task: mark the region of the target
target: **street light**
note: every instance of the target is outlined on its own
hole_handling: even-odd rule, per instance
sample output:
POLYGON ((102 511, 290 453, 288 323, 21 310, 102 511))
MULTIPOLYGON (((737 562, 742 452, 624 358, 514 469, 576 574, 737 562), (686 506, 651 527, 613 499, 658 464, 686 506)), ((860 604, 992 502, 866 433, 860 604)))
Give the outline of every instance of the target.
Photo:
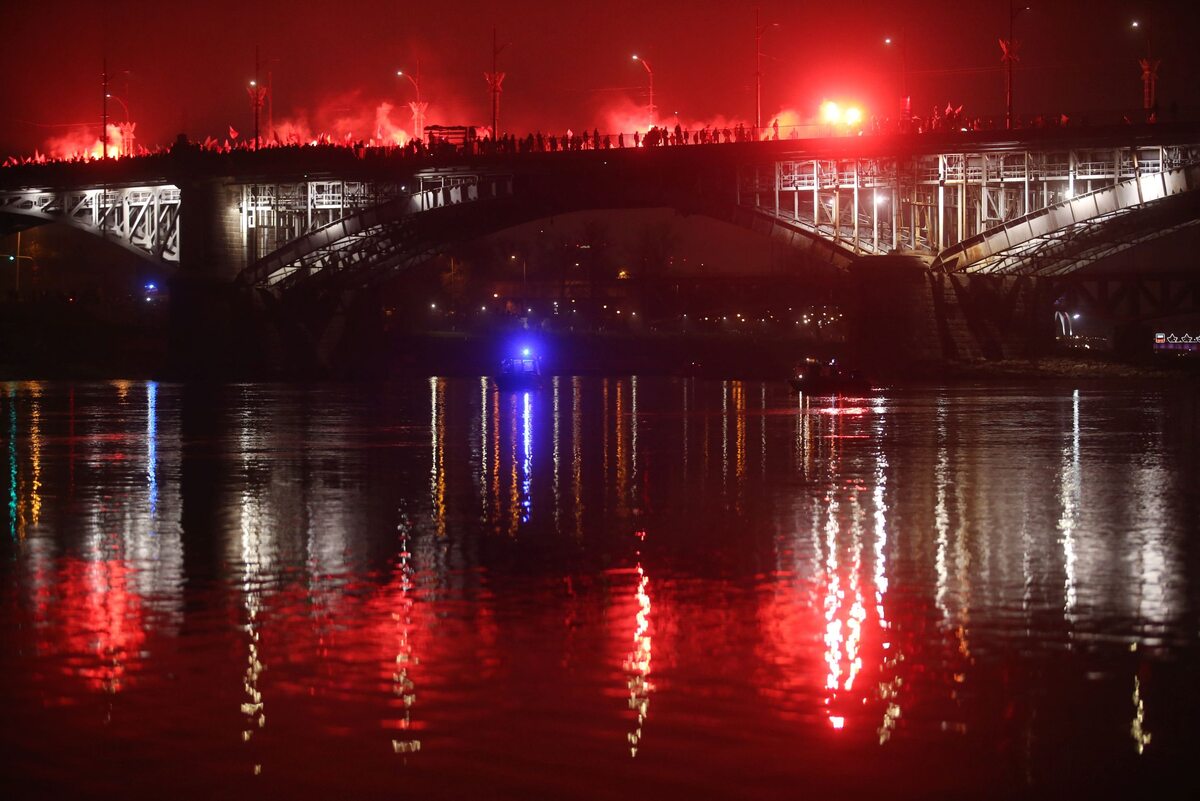
MULTIPOLYGON (((527 268, 527 259, 523 254, 521 258, 522 266, 522 270, 523 292, 526 286, 527 268)), ((515 255, 510 255, 510 261, 516 262, 518 256, 514 254, 515 255)))
POLYGON ((1158 69, 1161 63, 1161 59, 1154 59, 1152 55, 1152 41, 1149 27, 1143 28, 1137 19, 1131 22, 1131 30, 1145 30, 1145 41, 1146 55, 1138 61, 1142 71, 1143 91, 1143 106, 1147 122, 1157 120, 1157 105, 1156 90, 1158 69))
POLYGON ((1000 45, 1002 52, 1002 60, 1006 65, 1006 129, 1012 129, 1013 125, 1013 63, 1018 59, 1017 52, 1019 45, 1014 38, 1015 19, 1022 13, 1030 10, 1030 6, 1016 7, 1013 0, 1009 0, 1009 40, 1001 40, 1000 45))
MULTIPOLYGON (((906 130, 908 122, 911 118, 911 98, 908 91, 907 82, 907 36, 901 36, 897 47, 900 61, 900 116, 904 123, 898 130, 906 130)), ((883 41, 884 45, 890 48, 897 43, 893 36, 886 36, 883 41)))
POLYGON ((250 80, 247 91, 254 114, 254 149, 257 150, 259 146, 260 132, 260 113, 265 99, 266 89, 258 86, 258 80, 250 80))
POLYGON ((654 73, 649 62, 641 58, 637 54, 633 54, 632 60, 640 62, 644 67, 649 77, 649 106, 651 123, 654 124, 656 117, 656 113, 654 101, 654 73))
POLYGON ((765 25, 760 24, 759 10, 756 6, 755 37, 755 46, 756 62, 755 66, 756 86, 755 138, 757 139, 757 132, 761 127, 761 96, 762 80, 761 59, 762 55, 761 48, 762 34, 772 27, 779 27, 779 23, 772 23, 765 25))
POLYGON ((416 94, 416 101, 408 103, 413 119, 414 138, 423 140, 425 124, 425 113, 429 103, 422 101, 420 81, 420 60, 417 58, 417 67, 415 76, 400 70, 396 72, 396 76, 406 78, 414 87, 416 94))
POLYGON ((106 98, 117 100, 122 107, 125 114, 125 119, 127 123, 130 118, 129 110, 127 105, 123 99, 110 93, 106 93, 106 98))
POLYGON ((17 232, 16 247, 15 253, 8 256, 8 261, 14 264, 15 270, 15 292, 19 298, 20 292, 20 272, 21 260, 25 260, 33 262, 34 258, 30 256, 22 256, 20 252, 21 250, 21 232, 17 232))
POLYGON ((132 144, 134 140, 134 131, 136 127, 136 123, 131 122, 129 110, 125 101, 120 97, 106 92, 106 99, 110 99, 117 100, 123 108, 125 115, 125 122, 116 124, 121 136, 121 155, 130 155, 132 151, 132 144))
POLYGON ((258 81, 260 65, 259 49, 256 44, 255 54, 254 78, 248 82, 247 92, 254 112, 254 149, 258 151, 260 140, 260 112, 267 94, 266 87, 260 87, 258 81))

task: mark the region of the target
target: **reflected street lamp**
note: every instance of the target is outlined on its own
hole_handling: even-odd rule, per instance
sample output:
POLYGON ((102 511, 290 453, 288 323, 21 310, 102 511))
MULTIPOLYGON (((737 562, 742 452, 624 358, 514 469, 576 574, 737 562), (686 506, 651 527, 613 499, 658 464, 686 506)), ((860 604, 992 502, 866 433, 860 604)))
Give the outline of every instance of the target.
POLYGON ((654 73, 652 67, 649 62, 634 53, 632 60, 640 62, 644 67, 649 77, 649 107, 651 120, 651 124, 655 124, 656 120, 656 109, 654 101, 654 73))

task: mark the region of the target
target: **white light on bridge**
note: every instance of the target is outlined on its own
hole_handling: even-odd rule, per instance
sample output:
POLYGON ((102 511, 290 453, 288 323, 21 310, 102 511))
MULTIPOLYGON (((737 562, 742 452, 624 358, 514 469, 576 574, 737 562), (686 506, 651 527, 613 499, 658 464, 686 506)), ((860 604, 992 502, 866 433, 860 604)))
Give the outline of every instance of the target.
POLYGON ((843 108, 835 101, 829 100, 821 104, 820 111, 820 119, 825 123, 831 125, 844 125, 853 127, 861 124, 864 117, 862 109, 856 106, 850 106, 843 108))

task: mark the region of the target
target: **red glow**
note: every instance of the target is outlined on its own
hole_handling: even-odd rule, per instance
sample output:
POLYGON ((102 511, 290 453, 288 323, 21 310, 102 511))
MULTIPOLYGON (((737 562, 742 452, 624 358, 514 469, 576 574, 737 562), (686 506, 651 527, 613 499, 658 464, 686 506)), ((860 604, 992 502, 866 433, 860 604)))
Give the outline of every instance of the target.
MULTIPOLYGON (((104 151, 102 140, 96 133, 85 128, 81 128, 58 137, 51 137, 45 141, 46 155, 53 159, 72 160, 101 158, 104 151)), ((132 135, 136 122, 120 125, 108 124, 108 157, 135 156, 132 144, 132 135)))
POLYGON ((864 121, 864 113, 861 107, 854 105, 848 105, 844 107, 836 101, 828 100, 822 103, 820 109, 820 119, 822 123, 832 126, 844 126, 849 129, 856 129, 861 127, 864 121))
POLYGON ((75 674, 84 678, 88 686, 94 690, 117 693, 127 685, 129 666, 138 660, 146 635, 143 621, 141 599, 130 587, 133 571, 121 560, 87 561, 69 558, 65 563, 59 579, 58 601, 47 603, 44 611, 48 618, 60 621, 66 650, 75 674))

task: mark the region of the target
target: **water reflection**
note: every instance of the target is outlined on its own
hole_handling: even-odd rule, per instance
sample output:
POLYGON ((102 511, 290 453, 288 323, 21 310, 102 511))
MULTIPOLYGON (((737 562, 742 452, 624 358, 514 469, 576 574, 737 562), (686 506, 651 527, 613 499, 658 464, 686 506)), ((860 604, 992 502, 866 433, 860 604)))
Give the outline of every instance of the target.
POLYGON ((6 388, 6 395, 8 403, 8 416, 7 427, 9 475, 8 512, 10 537, 14 540, 24 539, 24 523, 20 498, 20 481, 18 469, 18 438, 16 392, 16 386, 10 383, 6 388))
POLYGON ((634 591, 634 624, 631 649, 623 663, 629 693, 628 706, 635 714, 634 728, 627 736, 631 757, 636 757, 643 738, 643 729, 648 717, 651 695, 655 689, 651 677, 653 644, 651 629, 651 616, 652 606, 649 588, 650 582, 642 563, 640 544, 645 540, 646 530, 639 530, 635 535, 639 542, 634 569, 636 580, 634 591))
POLYGON ((413 710, 417 700, 416 685, 412 675, 419 663, 413 642, 416 619, 415 581, 416 571, 412 562, 413 556, 409 549, 410 527, 406 518, 397 527, 400 533, 398 560, 394 571, 390 604, 390 615, 395 627, 395 655, 391 678, 393 698, 388 702, 396 708, 395 717, 387 723, 398 730, 398 735, 390 740, 395 754, 412 754, 421 750, 421 743, 413 723, 413 710))
MULTIPOLYGON (((700 775, 720 795, 738 795, 720 771, 770 757, 789 780, 860 770, 864 788, 885 791, 888 766, 922 752, 948 764, 939 777, 905 774, 910 796, 997 779, 1003 787, 1053 782, 1053 750, 1064 743, 1099 776, 1182 760, 1195 711, 1188 688, 1195 655, 1194 435, 1169 397, 1056 388, 1011 394, 939 389, 861 400, 802 397, 763 382, 562 377, 540 392, 500 393, 488 379, 432 379, 364 396, 343 388, 184 388, 147 381, 75 386, 8 384, 3 391, 5 549, 2 690, 13 725, 37 731, 50 707, 68 709, 55 723, 104 743, 88 721, 102 720, 132 753, 151 760, 166 741, 144 710, 165 707, 190 726, 188 775, 235 762, 242 781, 283 782, 292 770, 319 778, 289 754, 322 754, 353 766, 345 786, 368 795, 376 770, 400 769, 417 786, 479 791, 478 765, 528 765, 531 757, 568 766, 553 777, 569 796, 585 781, 700 775)), ((512 795, 523 781, 498 768, 486 781, 512 795)), ((24 753, 45 760, 51 749, 31 742, 24 753)), ((75 765, 105 771, 78 753, 75 765)))

